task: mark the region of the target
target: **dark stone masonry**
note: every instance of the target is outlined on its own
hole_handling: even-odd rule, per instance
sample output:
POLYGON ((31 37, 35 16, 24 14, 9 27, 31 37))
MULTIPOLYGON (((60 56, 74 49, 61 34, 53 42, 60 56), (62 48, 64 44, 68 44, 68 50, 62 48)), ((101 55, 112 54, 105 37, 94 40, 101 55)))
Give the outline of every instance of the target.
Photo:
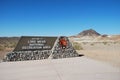
POLYGON ((24 36, 22 37, 21 37, 16 47, 13 51, 13 52, 8 53, 5 57, 3 61, 18 61, 33 60, 49 59, 69 58, 70 57, 76 57, 80 56, 78 54, 72 46, 72 45, 68 39, 67 37, 47 37, 31 36, 24 36))

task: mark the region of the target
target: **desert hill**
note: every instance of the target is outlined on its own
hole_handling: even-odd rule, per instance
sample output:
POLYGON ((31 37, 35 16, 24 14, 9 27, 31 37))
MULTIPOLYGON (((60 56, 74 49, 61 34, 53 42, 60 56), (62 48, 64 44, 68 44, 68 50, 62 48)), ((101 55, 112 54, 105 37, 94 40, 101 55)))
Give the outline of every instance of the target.
POLYGON ((87 29, 89 30, 85 30, 79 33, 77 36, 83 37, 84 36, 100 36, 101 34, 92 29, 87 29))
POLYGON ((74 36, 70 36, 70 39, 75 41, 88 42, 120 42, 120 35, 111 35, 103 34, 103 35, 92 29, 87 29, 89 30, 85 30, 81 32, 74 36))

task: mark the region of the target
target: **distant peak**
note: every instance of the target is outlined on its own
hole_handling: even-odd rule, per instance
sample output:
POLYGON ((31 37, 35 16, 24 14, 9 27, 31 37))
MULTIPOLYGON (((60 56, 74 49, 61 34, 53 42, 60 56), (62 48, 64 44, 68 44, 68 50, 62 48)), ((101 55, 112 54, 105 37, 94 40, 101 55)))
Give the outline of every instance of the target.
POLYGON ((85 30, 79 33, 78 35, 81 36, 100 36, 101 34, 92 29, 87 29, 89 30, 85 30))

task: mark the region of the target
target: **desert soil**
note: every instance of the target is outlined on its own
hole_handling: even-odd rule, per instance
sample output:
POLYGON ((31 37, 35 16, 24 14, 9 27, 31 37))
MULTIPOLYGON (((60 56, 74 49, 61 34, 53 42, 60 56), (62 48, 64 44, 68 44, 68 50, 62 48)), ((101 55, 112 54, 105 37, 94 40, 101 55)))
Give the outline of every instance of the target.
POLYGON ((83 43, 79 42, 83 48, 83 50, 77 50, 79 54, 83 54, 87 57, 92 59, 101 61, 107 63, 108 63, 113 66, 119 67, 120 69, 120 43, 118 42, 81 42, 83 43))

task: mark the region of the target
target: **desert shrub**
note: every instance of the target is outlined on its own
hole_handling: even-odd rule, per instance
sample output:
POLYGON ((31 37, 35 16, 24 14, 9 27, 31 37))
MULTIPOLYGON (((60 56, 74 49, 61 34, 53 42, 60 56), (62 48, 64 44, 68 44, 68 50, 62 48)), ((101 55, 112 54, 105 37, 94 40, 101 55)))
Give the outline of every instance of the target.
POLYGON ((9 43, 5 43, 7 44, 4 44, 4 47, 8 48, 9 47, 9 43))
POLYGON ((3 51, 4 50, 4 46, 0 45, 0 51, 3 51))
POLYGON ((7 43, 3 44, 5 48, 16 48, 14 47, 18 44, 15 42, 9 42, 11 43, 7 43))
POLYGON ((81 42, 85 45, 88 43, 85 42, 81 42))
POLYGON ((103 42, 104 45, 108 44, 106 43, 108 42, 103 42))
POLYGON ((94 46, 94 44, 92 43, 89 45, 94 46))
POLYGON ((9 47, 12 48, 16 48, 14 47, 18 44, 14 42, 10 44, 9 47))
POLYGON ((115 44, 117 44, 117 42, 112 42, 115 44))
POLYGON ((74 42, 73 43, 73 47, 77 50, 83 50, 83 48, 80 43, 74 42))

